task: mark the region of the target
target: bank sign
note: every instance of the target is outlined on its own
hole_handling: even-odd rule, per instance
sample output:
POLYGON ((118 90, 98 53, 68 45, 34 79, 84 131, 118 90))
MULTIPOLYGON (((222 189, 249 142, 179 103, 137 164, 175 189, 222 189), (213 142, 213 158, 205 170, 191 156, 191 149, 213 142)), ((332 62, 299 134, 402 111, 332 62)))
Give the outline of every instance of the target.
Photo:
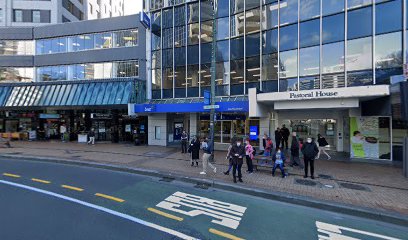
POLYGON ((335 91, 331 91, 327 92, 328 91, 315 90, 317 91, 303 92, 290 92, 289 94, 289 98, 292 99, 312 99, 336 97, 339 97, 339 92, 335 91))

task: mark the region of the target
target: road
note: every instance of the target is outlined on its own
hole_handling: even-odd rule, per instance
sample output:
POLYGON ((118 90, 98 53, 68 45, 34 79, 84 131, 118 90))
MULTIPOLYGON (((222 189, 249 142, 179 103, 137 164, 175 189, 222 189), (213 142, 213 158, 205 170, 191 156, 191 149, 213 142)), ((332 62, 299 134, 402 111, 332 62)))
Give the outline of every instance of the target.
POLYGON ((286 239, 336 239, 340 240, 367 239, 408 239, 408 228, 331 212, 289 204, 211 188, 207 189, 196 188, 193 184, 182 183, 177 181, 167 182, 157 178, 93 168, 22 160, 0 158, 0 239, 22 240, 27 239, 178 239, 286 239))

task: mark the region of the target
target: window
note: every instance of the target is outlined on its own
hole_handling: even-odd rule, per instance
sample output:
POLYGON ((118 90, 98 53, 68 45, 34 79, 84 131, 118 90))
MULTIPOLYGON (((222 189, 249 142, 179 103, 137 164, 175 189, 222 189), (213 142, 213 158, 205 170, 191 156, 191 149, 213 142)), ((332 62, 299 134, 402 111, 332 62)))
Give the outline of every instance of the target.
POLYGON ((32 55, 34 54, 33 43, 32 41, 28 41, 8 40, 0 40, 0 56, 3 55, 11 55, 9 56, 18 55, 32 55))
POLYGON ((217 40, 221 40, 225 39, 229 37, 229 18, 227 17, 225 18, 221 18, 216 20, 217 22, 217 36, 216 38, 217 40))
POLYGON ((257 34, 253 34, 249 35, 246 36, 246 57, 253 56, 258 56, 260 53, 260 35, 258 32, 257 34))
POLYGON ((14 10, 14 22, 23 22, 23 11, 21 10, 14 10))
POLYGON ((372 7, 365 7, 367 8, 363 8, 351 11, 348 12, 348 39, 352 39, 362 37, 368 36, 372 35, 372 7))
POLYGON ((281 52, 280 55, 280 73, 279 71, 280 78, 289 78, 296 77, 297 75, 297 50, 293 50, 291 51, 281 52))
POLYGON ((372 0, 348 0, 348 4, 347 4, 348 9, 357 8, 362 6, 369 5, 372 3, 372 0))
POLYGON ((306 20, 320 16, 320 0, 300 0, 300 7, 299 11, 300 15, 300 20, 306 20))
MULTIPOLYGON (((258 8, 259 9, 255 9, 248 11, 247 10, 245 16, 246 20, 246 33, 252 33, 260 31, 260 9, 258 8)), ((258 0, 258 4, 259 6, 259 2, 258 0)))
POLYGON ((313 20, 305 22, 300 23, 300 47, 306 47, 310 46, 319 45, 320 43, 320 19, 315 19, 317 20, 313 20))
POLYGON ((339 42, 335 43, 322 45, 322 74, 327 74, 339 72, 344 72, 344 42, 339 42))
POLYGON ((376 82, 376 84, 390 84, 390 77, 394 75, 401 75, 403 62, 402 55, 402 32, 395 32, 393 33, 385 34, 376 36, 375 43, 376 82))
POLYGON ((24 68, 6 67, 0 67, 0 82, 32 82, 34 73, 33 68, 24 68))
POLYGON ((41 12, 37 10, 33 10, 32 15, 32 22, 35 23, 40 23, 41 21, 41 12))
POLYGON ((280 3, 281 8, 280 11, 280 25, 284 25, 296 22, 298 21, 298 0, 284 0, 280 1, 280 3))
POLYGON ((230 4, 231 8, 231 14, 235 14, 243 11, 244 9, 244 0, 231 0, 230 4))
POLYGON ((262 15, 262 29, 265 30, 277 27, 278 25, 278 3, 274 3, 269 5, 263 6, 262 15))
POLYGON ((116 69, 116 72, 113 77, 138 77, 139 75, 139 63, 136 59, 136 61, 128 61, 118 62, 114 62, 114 68, 112 69, 116 69))
POLYGON ((292 24, 294 25, 287 26, 280 29, 280 50, 283 51, 297 48, 298 44, 298 29, 297 24, 292 24))
POLYGON ((230 43, 231 47, 231 59, 239 59, 244 57, 244 41, 243 37, 240 38, 232 39, 230 43))
POLYGON ((94 39, 95 42, 94 47, 97 49, 107 48, 111 48, 112 44, 112 34, 110 33, 97 33, 99 34, 95 34, 94 39))
POLYGON ((262 36, 262 52, 265 54, 271 53, 278 52, 278 30, 276 29, 272 29, 274 30, 269 30, 263 33, 262 36))
POLYGON ((155 139, 157 140, 161 140, 161 127, 159 126, 155 126, 155 139))
POLYGON ((339 41, 343 41, 345 36, 344 23, 344 15, 342 12, 341 14, 333 15, 328 17, 324 17, 323 19, 322 26, 322 40, 323 44, 333 42, 339 41))
POLYGON ((346 67, 347 65, 347 71, 351 71, 367 69, 371 69, 372 67, 372 40, 371 36, 366 38, 358 39, 350 41, 348 41, 347 56, 347 62, 346 67))
POLYGON ((323 1, 322 2, 322 11, 323 15, 328 15, 344 11, 345 3, 345 1, 343 0, 325 0, 323 1))
POLYGON ((219 0, 216 2, 218 6, 217 7, 217 16, 218 18, 223 17, 227 17, 229 14, 229 0, 219 0))
POLYGON ((233 16, 231 16, 231 21, 230 25, 231 31, 231 37, 233 37, 240 36, 244 34, 244 20, 245 18, 244 13, 240 13, 233 16))
POLYGON ((126 47, 137 46, 138 42, 138 29, 133 29, 135 30, 128 30, 124 31, 114 32, 114 38, 116 42, 115 43, 115 47, 126 47))
POLYGON ((315 47, 304 48, 300 49, 299 56, 299 76, 319 75, 320 71, 320 55, 319 46, 315 46, 315 47))
POLYGON ((401 0, 396 0, 394 1, 388 2, 376 5, 376 34, 386 33, 401 30, 402 28, 402 5, 401 0))

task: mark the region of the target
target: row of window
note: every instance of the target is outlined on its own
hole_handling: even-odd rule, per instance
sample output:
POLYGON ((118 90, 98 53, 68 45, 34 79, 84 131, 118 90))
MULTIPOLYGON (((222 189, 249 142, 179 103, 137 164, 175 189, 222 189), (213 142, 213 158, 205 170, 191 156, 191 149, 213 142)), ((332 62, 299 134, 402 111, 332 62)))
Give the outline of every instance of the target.
POLYGON ((79 20, 84 20, 84 13, 74 4, 69 0, 63 0, 62 2, 62 6, 69 12, 79 20))
MULTIPOLYGON (((217 49, 216 78, 218 95, 242 95, 250 87, 262 87, 262 91, 279 91, 302 90, 314 88, 328 88, 374 84, 373 75, 373 69, 375 69, 375 84, 385 84, 389 83, 390 76, 402 74, 402 31, 391 33, 361 38, 347 41, 347 52, 343 41, 292 50, 278 52, 274 51, 265 52, 260 56, 259 47, 259 38, 255 41, 247 41, 247 50, 252 49, 245 59, 243 57, 244 43, 243 38, 238 38, 241 42, 237 44, 231 41, 231 50, 229 49, 228 40, 217 43, 217 49), (237 48, 242 54, 240 55, 232 54, 237 48)), ((163 98, 173 98, 173 84, 174 88, 174 97, 198 97, 199 93, 199 88, 204 89, 210 85, 211 75, 210 69, 211 63, 211 44, 201 44, 202 58, 197 58, 199 48, 187 47, 187 66, 185 48, 176 48, 174 54, 174 70, 172 59, 173 54, 172 49, 153 52, 152 61, 152 69, 153 87, 159 99, 161 89, 163 89, 163 98)))
POLYGON ((32 10, 14 9, 13 12, 13 21, 16 22, 20 22, 39 23, 50 23, 51 21, 51 11, 49 10, 32 10))
POLYGON ((101 79, 112 78, 135 77, 139 77, 139 62, 136 60, 132 61, 120 62, 87 63, 88 64, 63 65, 57 66, 37 67, 37 81, 44 81, 67 80, 80 80, 101 79))
POLYGON ((32 82, 34 73, 33 68, 28 68, 8 67, 0 67, 0 82, 32 82))
POLYGON ((5 55, 33 55, 34 53, 34 46, 33 41, 29 41, 9 40, 0 40, 0 56, 5 55))
POLYGON ((56 53, 72 52, 95 49, 101 49, 121 47, 130 47, 138 45, 138 29, 131 29, 122 31, 112 32, 98 33, 66 37, 47 39, 36 40, 36 54, 38 55, 56 53))

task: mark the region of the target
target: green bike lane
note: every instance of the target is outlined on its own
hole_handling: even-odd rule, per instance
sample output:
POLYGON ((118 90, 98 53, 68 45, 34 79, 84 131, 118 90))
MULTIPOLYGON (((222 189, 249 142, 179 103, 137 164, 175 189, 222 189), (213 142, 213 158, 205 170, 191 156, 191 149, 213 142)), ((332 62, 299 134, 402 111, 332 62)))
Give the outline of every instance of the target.
MULTIPOLYGON (((129 215, 160 226, 180 232, 198 239, 349 239, 408 239, 408 228, 371 220, 275 201, 242 194, 214 189, 203 189, 197 188, 192 184, 177 182, 166 182, 156 178, 107 170, 59 164, 14 160, 0 159, 0 179, 25 185, 56 193, 129 215), (114 200, 95 196, 97 193, 112 196, 114 200), (82 189, 82 191, 63 188, 62 184, 82 189), (32 178, 45 180, 50 183, 35 182, 32 178)), ((156 233, 148 228, 142 228, 144 235, 143 239, 149 239, 148 231, 152 231, 151 239, 155 239, 156 233)), ((173 239, 166 236, 161 239, 173 239)), ((0 183, 0 195, 2 190, 0 183)), ((26 199, 29 205, 30 199, 26 199)))

